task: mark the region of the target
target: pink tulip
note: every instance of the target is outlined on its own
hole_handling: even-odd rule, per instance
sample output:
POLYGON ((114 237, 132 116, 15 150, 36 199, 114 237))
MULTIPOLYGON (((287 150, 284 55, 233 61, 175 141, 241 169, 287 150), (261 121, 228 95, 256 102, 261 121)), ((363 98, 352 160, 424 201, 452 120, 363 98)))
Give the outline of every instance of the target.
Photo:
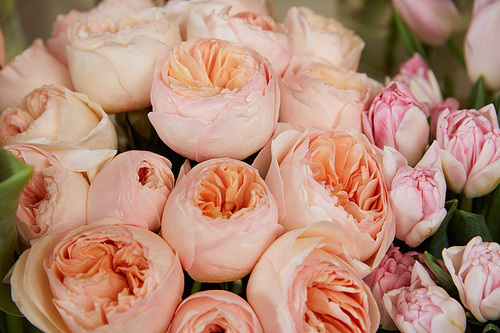
POLYGON ((23 97, 33 90, 42 86, 52 84, 64 86, 69 89, 73 89, 73 85, 69 73, 68 68, 62 64, 49 54, 42 40, 37 38, 27 49, 8 63, 0 72, 0 113, 7 108, 12 106, 16 106, 22 101, 23 97))
POLYGON ((263 331, 260 323, 254 311, 246 301, 236 294, 228 291, 218 290, 208 290, 189 295, 178 307, 175 313, 167 333, 195 332, 215 332, 262 333, 263 331))
POLYGON ((390 291, 383 296, 384 300, 384 306, 394 321, 398 329, 402 332, 452 332, 461 333, 465 332, 466 324, 466 317, 464 309, 460 303, 448 295, 444 289, 436 285, 429 275, 427 271, 419 262, 415 262, 412 270, 411 285, 408 287, 403 287, 390 291))
POLYGON ((347 255, 352 261, 360 275, 365 276, 379 264, 394 239, 395 229, 394 219, 379 160, 373 148, 364 135, 356 131, 327 129, 323 130, 310 128, 304 131, 290 129, 279 133, 257 157, 254 163, 265 179, 278 204, 280 220, 286 231, 301 228, 318 221, 329 221, 337 226, 344 232, 343 247, 347 255))
POLYGON ((196 38, 217 38, 245 45, 253 49, 269 60, 269 61, 278 74, 282 76, 289 65, 293 52, 293 44, 283 24, 276 22, 271 16, 263 14, 259 14, 251 12, 241 12, 234 14, 230 14, 231 7, 227 7, 222 10, 217 12, 213 11, 203 20, 192 20, 187 23, 187 39, 196 38))
POLYGON ((158 230, 160 226, 162 213, 167 199, 174 185, 174 176, 171 170, 171 162, 164 157, 148 151, 129 150, 118 155, 102 169, 92 182, 89 188, 88 199, 88 220, 89 224, 107 217, 113 217, 134 225, 154 231, 158 230))
POLYGON ((363 131, 371 142, 382 150, 386 146, 392 147, 399 151, 408 161, 412 167, 419 161, 423 154, 428 142, 430 128, 427 119, 429 110, 417 101, 407 86, 401 83, 395 81, 388 84, 384 90, 378 95, 374 99, 368 111, 363 111, 363 131))
POLYGON ((375 95, 382 91, 383 87, 380 83, 371 79, 365 74, 338 69, 328 64, 311 62, 307 58, 295 56, 281 83, 281 103, 279 121, 290 123, 303 127, 350 129, 362 130, 361 119, 362 110, 368 109, 375 95))
POLYGON ((500 182, 500 136, 500 132, 495 107, 491 104, 477 110, 461 110, 451 111, 447 109, 440 113, 437 124, 436 138, 441 148, 441 155, 443 167, 447 180, 449 189, 456 193, 462 193, 470 198, 482 196, 492 191, 500 182))
POLYGON ((438 104, 432 109, 431 110, 431 114, 430 116, 431 118, 430 122, 431 132, 434 137, 436 137, 437 120, 439 119, 439 116, 441 112, 446 110, 447 108, 450 112, 454 112, 460 108, 460 104, 458 100, 453 97, 449 97, 444 100, 438 104))
POLYGON ((408 166, 406 159, 393 148, 385 147, 383 162, 384 175, 390 192, 391 204, 394 213, 396 224, 396 238, 402 240, 411 247, 416 247, 436 232, 447 213, 445 208, 446 192, 446 181, 441 162, 439 145, 435 140, 423 157, 414 168, 408 166))
POLYGON ((4 38, 1 28, 0 29, 0 70, 4 67, 6 59, 6 55, 4 38))
POLYGON ((24 252, 15 265, 11 281, 13 299, 23 314, 36 326, 45 332, 166 332, 168 326, 175 310, 181 300, 184 284, 183 274, 178 258, 165 242, 156 234, 143 228, 118 224, 123 222, 112 219, 107 219, 97 223, 76 229, 67 234, 61 234, 46 236, 34 243, 31 249, 24 252))
POLYGON ((243 159, 260 150, 270 139, 275 129, 279 112, 280 94, 278 84, 279 77, 267 60, 250 48, 237 44, 215 39, 192 39, 176 46, 167 58, 159 63, 156 69, 151 94, 153 109, 148 115, 153 126, 164 143, 179 154, 192 160, 203 161, 211 158, 224 157, 243 159))
POLYGON ((265 332, 376 332, 379 326, 379 311, 369 288, 354 269, 343 258, 343 250, 341 246, 342 232, 339 228, 329 222, 318 222, 301 229, 289 231, 272 243, 262 256, 250 275, 247 288, 247 299, 259 318, 265 332))
POLYGON ((74 92, 61 86, 49 85, 34 90, 24 97, 20 105, 8 108, 0 115, 0 141, 1 145, 21 143, 63 144, 69 146, 84 147, 94 149, 117 149, 117 138, 114 126, 109 117, 98 104, 92 102, 83 94, 74 92))
POLYGON ((456 6, 452 0, 423 0, 416 2, 412 0, 392 0, 393 6, 408 26, 418 39, 425 43, 436 46, 444 44, 457 27, 460 21, 460 16, 456 6))
POLYGON ((498 36, 500 33, 500 22, 498 18, 500 15, 500 2, 488 0, 475 0, 470 24, 465 37, 465 42, 464 51, 468 76, 474 83, 482 75, 484 78, 486 87, 493 91, 500 89, 500 60, 498 57, 498 36))
POLYGON ((500 245, 495 242, 483 242, 481 237, 477 236, 470 240, 466 246, 454 246, 443 250, 443 258, 445 265, 452 277, 454 283, 458 290, 462 304, 473 314, 476 319, 482 322, 500 319, 500 245))
POLYGON ((161 225, 161 235, 178 254, 183 267, 194 280, 202 282, 224 282, 236 280, 248 274, 268 245, 282 233, 283 227, 278 224, 278 213, 276 203, 267 186, 255 169, 243 162, 225 158, 208 160, 197 165, 183 176, 182 174, 167 200, 163 214, 161 225))
POLYGON ((344 27, 339 21, 321 15, 306 7, 290 7, 287 12, 284 20, 284 24, 288 31, 294 46, 294 54, 310 57, 314 61, 323 61, 335 67, 346 70, 357 70, 362 51, 365 45, 364 41, 353 31, 344 27))

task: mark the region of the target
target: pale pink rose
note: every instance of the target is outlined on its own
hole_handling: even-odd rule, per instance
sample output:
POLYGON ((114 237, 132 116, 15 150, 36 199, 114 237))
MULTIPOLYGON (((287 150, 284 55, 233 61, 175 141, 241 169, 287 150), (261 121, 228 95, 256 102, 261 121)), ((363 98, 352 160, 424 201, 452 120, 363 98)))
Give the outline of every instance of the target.
POLYGON ((192 39, 176 46, 166 59, 159 62, 155 72, 151 95, 153 111, 148 114, 149 119, 162 141, 179 154, 192 160, 200 161, 220 157, 243 159, 260 150, 270 139, 275 129, 279 114, 280 96, 278 82, 280 78, 266 59, 250 48, 237 44, 215 39, 192 39))
POLYGON ((183 274, 178 258, 162 238, 147 229, 125 225, 117 225, 123 222, 107 218, 100 223, 85 226, 74 230, 69 233, 46 236, 34 243, 31 249, 24 252, 15 265, 11 281, 13 299, 23 314, 37 327, 45 332, 165 332, 177 306, 181 301, 184 284, 183 274))
POLYGON ((265 179, 278 204, 281 223, 287 231, 303 227, 318 221, 330 221, 341 229, 344 233, 343 247, 359 273, 364 277, 379 264, 394 239, 395 225, 388 194, 381 168, 380 162, 373 148, 364 135, 356 131, 328 129, 323 130, 310 128, 303 132, 296 130, 286 130, 278 134, 255 160, 255 165, 266 165, 270 170, 259 170, 265 179))
POLYGON ((109 117, 98 104, 91 101, 83 94, 74 92, 61 86, 50 85, 38 88, 26 95, 18 106, 6 108, 0 115, 0 144, 29 143, 56 144, 95 149, 117 149, 117 138, 114 126, 109 117))
POLYGON ((268 15, 249 12, 240 12, 232 15, 229 13, 232 7, 227 7, 218 12, 213 11, 202 21, 194 20, 187 22, 187 39, 196 38, 216 38, 245 45, 255 50, 268 59, 271 64, 278 74, 282 76, 289 65, 293 52, 293 44, 283 24, 276 22, 272 17, 268 15))
POLYGON ((68 28, 68 35, 71 45, 66 48, 69 70, 76 91, 85 93, 92 100, 100 104, 106 112, 111 113, 125 112, 150 107, 150 90, 157 56, 170 52, 172 47, 181 41, 178 22, 170 20, 163 9, 158 7, 151 7, 139 12, 127 12, 120 15, 108 15, 99 11, 90 14, 83 22, 77 21, 68 28))
POLYGON ((483 242, 481 237, 477 236, 470 240, 466 246, 455 246, 443 249, 443 260, 458 290, 462 304, 473 314, 476 319, 482 322, 500 319, 500 245, 495 242, 483 242))
POLYGON ((500 90, 500 60, 498 56, 499 50, 498 36, 500 33, 500 22, 498 18, 500 15, 500 2, 488 0, 475 0, 470 24, 467 31, 465 38, 464 52, 468 76, 474 83, 482 75, 485 81, 485 86, 492 91, 500 90))
POLYGON ((278 213, 276 203, 266 184, 255 169, 243 162, 225 158, 208 160, 197 165, 184 175, 182 171, 179 179, 167 200, 163 214, 161 225, 161 235, 178 254, 183 267, 194 280, 202 282, 224 282, 236 280, 248 274, 268 245, 282 233, 283 227, 278 224, 278 213))
POLYGON ((407 86, 397 81, 393 81, 387 85, 383 91, 375 97, 369 109, 362 114, 363 131, 370 141, 380 149, 384 149, 384 146, 392 147, 399 151, 408 161, 411 166, 414 166, 421 158, 428 143, 430 128, 427 118, 429 111, 427 107, 417 101, 407 86))
POLYGON ((22 101, 23 97, 35 89, 44 85, 53 84, 64 86, 69 89, 73 89, 73 85, 67 67, 55 59, 47 50, 42 39, 36 39, 28 48, 8 63, 0 72, 0 113, 7 108, 12 106, 16 106, 22 101))
POLYGON ((247 288, 247 299, 259 318, 265 332, 376 332, 379 326, 379 311, 369 288, 356 271, 343 258, 343 250, 340 245, 343 232, 333 224, 326 222, 318 222, 303 228, 289 231, 273 242, 262 256, 251 273, 247 288))
POLYGON ((383 161, 384 175, 389 188, 392 209, 394 213, 396 224, 396 238, 403 241, 411 247, 416 247, 437 231, 447 213, 445 208, 446 192, 446 181, 442 166, 439 145, 435 140, 423 157, 414 168, 409 166, 405 158, 393 148, 385 146, 383 161))
POLYGON ((292 39, 294 47, 294 54, 303 55, 329 63, 335 67, 341 68, 347 70, 357 70, 362 51, 365 45, 364 41, 352 30, 348 29, 342 25, 342 23, 332 18, 328 18, 320 14, 316 13, 311 9, 307 7, 292 7, 287 10, 286 16, 283 22, 288 31, 289 35, 292 39))
POLYGON ((461 333, 465 332, 466 324, 466 317, 465 312, 461 304, 453 298, 449 296, 444 289, 436 285, 425 268, 420 263, 416 261, 412 269, 411 284, 409 287, 403 287, 390 291, 383 296, 384 306, 394 321, 397 327, 400 331, 405 333, 422 332, 434 333, 435 332, 446 332, 461 333))
POLYGON ((419 53, 415 53, 412 57, 400 65, 397 75, 392 78, 392 81, 398 81, 407 85, 417 101, 427 106, 431 110, 443 101, 442 95, 439 84, 433 72, 419 53))
POLYGON ((460 14, 453 0, 422 0, 417 2, 412 0, 392 0, 392 4, 396 10, 417 38, 423 42, 434 46, 443 45, 450 36, 456 29, 460 21, 460 14))
POLYGON ((102 169, 93 180, 89 188, 87 219, 89 224, 107 217, 114 217, 127 223, 155 231, 159 229, 165 203, 174 185, 174 176, 171 170, 171 162, 163 156, 147 151, 130 150, 119 154, 102 169))
POLYGON ((492 191, 500 182, 500 132, 495 107, 491 104, 478 110, 472 109, 451 111, 447 109, 440 113, 437 124, 436 138, 441 148, 441 156, 444 170, 447 180, 449 189, 456 193, 462 193, 469 198, 482 196, 492 191))
POLYGON ((6 54, 4 38, 2 32, 1 28, 0 27, 0 70, 4 67, 6 59, 6 54))
POLYGON ((436 105, 431 111, 430 115, 431 119, 430 120, 430 124, 431 132, 434 137, 436 137, 436 133, 437 121, 441 112, 447 109, 451 112, 453 112, 459 109, 460 107, 460 103, 456 98, 452 97, 449 97, 444 100, 436 105))
POLYGON ((313 62, 303 57, 295 56, 280 85, 281 93, 281 101, 279 121, 290 123, 304 127, 351 129, 362 131, 361 117, 362 111, 368 109, 373 99, 383 88, 382 84, 370 78, 365 74, 355 72, 351 70, 347 71, 333 67, 329 64, 313 62))
POLYGON ((175 313, 167 333, 200 332, 257 333, 263 333, 261 325, 254 311, 248 303, 242 298, 236 294, 228 291, 220 290, 205 290, 207 291, 198 292, 187 297, 178 307, 175 313))

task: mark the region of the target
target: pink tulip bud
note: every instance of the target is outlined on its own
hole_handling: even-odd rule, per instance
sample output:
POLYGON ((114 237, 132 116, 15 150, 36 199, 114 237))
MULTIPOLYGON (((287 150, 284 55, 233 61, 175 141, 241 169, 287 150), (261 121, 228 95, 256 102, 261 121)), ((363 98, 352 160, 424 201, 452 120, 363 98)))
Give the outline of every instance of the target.
POLYGON ((455 246, 443 250, 443 259, 446 266, 452 277, 454 283, 458 290, 462 302, 467 309, 469 309, 476 319, 482 322, 500 319, 500 245, 495 242, 483 242, 481 237, 477 236, 470 240, 466 246, 455 246))

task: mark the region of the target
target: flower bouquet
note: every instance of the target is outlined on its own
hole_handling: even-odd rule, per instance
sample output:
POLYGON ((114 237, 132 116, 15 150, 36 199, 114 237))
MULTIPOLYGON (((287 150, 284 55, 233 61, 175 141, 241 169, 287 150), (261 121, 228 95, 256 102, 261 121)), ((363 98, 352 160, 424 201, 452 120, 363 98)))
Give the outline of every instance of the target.
POLYGON ((375 15, 388 23, 379 67, 370 67, 377 59, 363 56, 363 49, 372 47, 345 23, 305 7, 290 7, 279 22, 271 5, 261 0, 167 0, 103 0, 87 11, 74 10, 57 16, 49 40, 38 39, 8 62, 0 29, 0 223, 1 237, 0 332, 7 332, 341 332, 500 332, 500 130, 498 121, 500 74, 498 51, 500 0, 475 0, 472 7, 446 0, 372 2, 349 8, 362 26, 369 28, 375 15), (443 73, 442 51, 457 67, 450 73, 443 73), (456 80, 459 70, 469 77, 456 80))

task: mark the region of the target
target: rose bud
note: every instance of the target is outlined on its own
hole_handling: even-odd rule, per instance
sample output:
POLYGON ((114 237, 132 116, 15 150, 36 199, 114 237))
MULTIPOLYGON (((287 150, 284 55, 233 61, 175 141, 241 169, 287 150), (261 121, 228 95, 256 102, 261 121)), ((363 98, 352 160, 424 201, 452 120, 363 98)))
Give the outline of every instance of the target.
POLYGON ((479 322, 485 322, 489 320, 496 320, 500 319, 500 286, 499 282, 500 262, 500 245, 495 242, 483 242, 481 236, 476 236, 468 242, 467 246, 454 246, 449 248, 445 248, 442 253, 444 262, 458 290, 461 302, 474 316, 479 322))
POLYGON ((368 109, 375 95, 382 91, 383 87, 380 83, 371 79, 365 74, 338 69, 327 64, 311 62, 302 57, 294 57, 290 66, 286 73, 280 86, 281 92, 281 103, 279 121, 290 123, 303 127, 350 129, 362 130, 361 119, 362 110, 368 109))
POLYGON ((241 45, 215 39, 192 39, 176 46, 164 61, 160 61, 156 69, 151 94, 153 109, 147 116, 161 139, 166 145, 179 154, 192 160, 203 161, 211 158, 224 157, 243 159, 260 150, 270 139, 275 129, 278 118, 280 99, 278 81, 279 77, 268 61, 255 51, 241 45))
POLYGON ((462 193, 469 198, 473 198, 485 195, 493 190, 500 182, 500 138, 500 132, 495 107, 491 104, 478 110, 472 109, 451 111, 447 109, 440 113, 437 123, 436 138, 441 148, 441 158, 449 189, 457 194, 462 193))
POLYGON ((20 105, 7 108, 0 115, 0 141, 1 145, 20 143, 62 144, 69 146, 84 147, 94 149, 116 149, 117 143, 117 138, 114 126, 109 117, 98 104, 92 102, 83 94, 74 92, 61 86, 49 85, 36 89, 24 97, 20 105))
POLYGON ((369 288, 354 269, 343 258, 343 250, 339 245, 342 241, 342 231, 333 224, 326 222, 318 222, 303 228, 289 231, 272 243, 264 253, 251 273, 247 288, 247 299, 259 318, 265 332, 376 332, 379 326, 379 311, 369 288))
POLYGON ((46 236, 33 244, 32 248, 24 252, 15 265, 11 280, 12 296, 20 310, 32 324, 45 332, 166 332, 168 326, 175 310, 181 300, 184 286, 184 277, 178 258, 162 238, 147 229, 122 224, 123 222, 112 219, 105 219, 98 223, 76 229, 67 234, 61 234, 46 236))
POLYGON ((276 203, 267 186, 254 168, 243 162, 225 158, 208 160, 197 165, 179 179, 167 200, 163 214, 161 226, 161 235, 178 254, 183 267, 194 280, 202 282, 222 282, 233 281, 243 277, 250 272, 260 256, 271 242, 281 235, 283 227, 278 224, 278 213, 276 203))
POLYGON ((293 44, 283 24, 276 22, 271 16, 263 14, 259 14, 251 12, 241 12, 233 15, 229 14, 232 7, 227 7, 219 12, 212 11, 203 21, 199 20, 192 20, 187 23, 187 39, 196 38, 214 38, 221 39, 245 45, 253 49, 269 60, 269 61, 278 74, 282 76, 289 65, 293 52, 293 44))
POLYGON ((394 321, 398 329, 402 332, 452 332, 461 333, 465 332, 466 324, 466 317, 465 312, 461 304, 453 298, 449 296, 444 289, 436 285, 429 275, 428 271, 419 262, 415 262, 412 270, 411 285, 408 287, 403 287, 390 291, 383 296, 384 306, 394 321))
POLYGON ((370 141, 379 148, 382 149, 386 146, 392 147, 399 151, 408 161, 411 166, 414 166, 421 158, 428 143, 430 127, 427 120, 427 117, 430 111, 422 104, 417 101, 407 86, 401 83, 395 81, 390 83, 386 87, 380 94, 375 97, 368 111, 364 111, 362 115, 363 131, 370 141))
POLYGON ((313 61, 321 61, 329 63, 334 67, 340 68, 346 70, 357 70, 362 51, 365 45, 364 41, 353 31, 345 27, 338 21, 332 18, 328 18, 316 13, 311 9, 307 7, 290 7, 287 12, 283 23, 287 29, 294 45, 294 54, 311 57, 313 61))
POLYGON ((254 311, 248 303, 242 298, 236 294, 228 291, 220 290, 206 290, 191 295, 185 299, 178 307, 175 313, 167 333, 194 332, 215 332, 262 333, 263 331, 260 323, 254 311))
POLYGON ((453 0, 422 0, 418 2, 410 0, 392 0, 392 4, 396 10, 417 38, 423 42, 434 46, 443 45, 449 37, 455 30, 460 21, 460 16, 457 8, 453 0))
POLYGON ((464 52, 466 63, 466 67, 469 78, 474 82, 478 80, 480 76, 483 76, 485 86, 493 92, 500 89, 500 60, 498 56, 499 51, 498 46, 498 36, 500 33, 500 22, 498 18, 500 15, 500 2, 487 0, 475 0, 473 8, 471 21, 465 36, 464 47, 464 52))
POLYGON ((0 72, 0 113, 8 107, 19 105, 24 97, 33 90, 42 86, 51 84, 60 85, 73 90, 73 86, 68 69, 68 68, 56 60, 47 50, 41 39, 36 39, 27 49, 8 63, 0 72))
POLYGON ((154 231, 159 229, 165 203, 174 185, 174 176, 171 170, 171 162, 163 156, 147 151, 130 150, 119 154, 102 169, 93 180, 89 188, 87 218, 89 224, 107 217, 113 217, 128 223, 154 231))
POLYGON ((384 151, 383 164, 384 175, 390 192, 391 204, 394 213, 396 224, 396 238, 403 241, 411 247, 416 247, 437 231, 447 213, 445 208, 446 190, 446 181, 441 162, 439 144, 435 141, 414 168, 408 166, 406 159, 394 149, 386 146, 384 151))
POLYGON ((381 168, 380 162, 372 146, 363 134, 353 130, 322 130, 310 128, 303 132, 291 129, 279 133, 255 160, 254 165, 269 165, 269 171, 259 169, 275 198, 278 204, 280 220, 286 231, 304 227, 318 221, 329 221, 339 227, 345 233, 342 246, 360 275, 364 277, 379 264, 394 239, 395 225, 388 194, 381 168))

